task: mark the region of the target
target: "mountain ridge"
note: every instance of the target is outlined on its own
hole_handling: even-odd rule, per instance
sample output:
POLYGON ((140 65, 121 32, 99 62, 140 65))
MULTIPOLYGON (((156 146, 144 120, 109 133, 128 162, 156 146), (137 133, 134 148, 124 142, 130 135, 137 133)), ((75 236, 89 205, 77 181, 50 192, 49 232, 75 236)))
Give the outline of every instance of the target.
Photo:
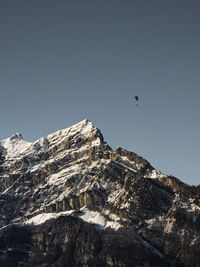
POLYGON ((84 120, 74 125, 55 132, 39 139, 32 143, 24 141, 21 134, 16 134, 0 142, 0 206, 1 210, 0 231, 0 239, 4 244, 0 249, 0 262, 6 259, 6 264, 12 264, 17 267, 22 261, 24 266, 51 266, 65 266, 63 262, 67 262, 69 266, 200 266, 200 260, 195 251, 199 248, 200 212, 200 186, 189 186, 173 176, 165 175, 153 168, 149 162, 135 153, 119 147, 114 150, 105 142, 102 133, 88 120, 84 120), (16 241, 9 243, 11 247, 6 243, 5 239, 13 230, 25 232, 30 238, 25 249, 23 242, 16 245, 16 241), (73 228, 75 237, 78 231, 86 237, 76 240, 71 234, 69 227, 73 228), (9 252, 11 248, 17 251, 17 261, 11 256, 9 252), (66 236, 58 227, 62 221, 66 229, 66 236), (48 234, 51 228, 56 228, 51 239, 48 234), (96 243, 91 240, 86 245, 85 240, 91 235, 96 243), (58 249, 58 255, 52 256, 52 248, 58 249), (81 230, 80 226, 90 229, 88 233, 81 230), (89 247, 96 247, 90 252, 84 249, 89 247), (119 241, 123 239, 123 244, 117 245, 119 241), (38 230, 42 229, 42 238, 38 230), (110 245, 107 239, 113 240, 110 245), (83 248, 81 252, 77 246, 83 248), (68 249, 74 252, 67 253, 68 249), (116 252, 110 248, 115 247, 116 252), (70 222, 74 222, 73 227, 70 222), (22 256, 19 251, 23 251, 22 256), (143 259, 142 255, 146 255, 143 259))

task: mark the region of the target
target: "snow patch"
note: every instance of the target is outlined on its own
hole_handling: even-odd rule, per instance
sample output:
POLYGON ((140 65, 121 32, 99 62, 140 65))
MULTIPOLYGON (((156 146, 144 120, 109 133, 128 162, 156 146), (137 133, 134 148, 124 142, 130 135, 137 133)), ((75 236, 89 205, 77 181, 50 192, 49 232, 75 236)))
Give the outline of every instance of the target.
POLYGON ((157 177, 157 179, 165 177, 166 176, 159 171, 155 169, 154 169, 143 177, 148 178, 156 179, 157 177))
POLYGON ((55 219, 61 216, 72 216, 81 218, 84 221, 88 223, 97 225, 101 231, 102 230, 107 228, 111 228, 114 230, 118 230, 118 229, 123 226, 119 223, 115 221, 120 219, 114 214, 109 214, 109 217, 115 219, 114 221, 110 220, 110 221, 105 219, 99 212, 90 210, 87 208, 83 207, 80 211, 76 212, 75 210, 71 210, 57 213, 42 213, 35 216, 26 221, 25 224, 30 224, 37 225, 45 223, 46 221, 51 219, 55 219))
POLYGON ((86 208, 83 208, 82 210, 81 208, 80 215, 77 216, 79 217, 86 222, 94 224, 96 224, 102 228, 103 229, 104 229, 106 225, 106 221, 104 217, 98 212, 90 210, 86 208))
POLYGON ((37 225, 42 224, 48 220, 53 219, 55 219, 61 216, 68 216, 73 214, 74 210, 70 210, 70 211, 61 212, 57 213, 42 213, 35 216, 25 222, 25 224, 32 224, 37 225))
POLYGON ((118 229, 123 226, 120 223, 116 222, 116 220, 120 220, 120 218, 114 214, 113 214, 106 212, 112 220, 112 218, 115 220, 110 221, 105 219, 99 212, 90 210, 84 207, 84 208, 81 209, 81 215, 79 215, 80 218, 89 223, 95 224, 99 226, 101 230, 102 229, 111 228, 114 230, 118 230, 118 229))

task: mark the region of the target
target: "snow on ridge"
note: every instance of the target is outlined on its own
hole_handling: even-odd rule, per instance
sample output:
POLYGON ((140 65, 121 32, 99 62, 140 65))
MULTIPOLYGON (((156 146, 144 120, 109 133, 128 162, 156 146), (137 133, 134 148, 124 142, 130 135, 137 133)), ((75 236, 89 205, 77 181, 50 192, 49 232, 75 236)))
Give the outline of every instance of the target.
POLYGON ((87 119, 85 119, 80 122, 73 125, 67 128, 62 129, 55 132, 46 136, 47 139, 50 140, 50 141, 60 137, 62 140, 62 136, 70 136, 76 133, 76 132, 85 135, 91 132, 92 129, 95 128, 91 121, 90 121, 87 119))
POLYGON ((32 143, 34 149, 42 148, 44 151, 48 150, 49 146, 60 143, 64 139, 73 135, 77 134, 81 134, 86 136, 87 138, 93 129, 95 129, 94 125, 88 120, 86 119, 82 121, 67 128, 61 129, 44 137, 39 138, 39 139, 32 143))
POLYGON ((24 141, 21 134, 17 133, 16 134, 0 142, 1 146, 5 149, 6 152, 5 153, 7 158, 13 158, 23 153, 30 147, 32 143, 24 141))
POLYGON ((81 218, 84 221, 91 224, 97 225, 100 230, 102 230, 108 228, 112 228, 113 230, 117 230, 123 226, 118 222, 118 218, 116 219, 115 215, 110 214, 109 217, 114 219, 111 221, 112 220, 107 220, 102 216, 100 212, 94 211, 91 210, 85 207, 84 207, 78 211, 72 210, 56 213, 42 213, 35 216, 26 221, 25 224, 29 224, 38 225, 45 223, 46 221, 51 219, 55 219, 61 216, 72 216, 81 218))
POLYGON ((85 207, 84 207, 80 209, 80 214, 77 216, 86 222, 89 223, 97 225, 100 229, 101 230, 108 228, 112 228, 113 230, 117 230, 123 226, 118 222, 116 222, 120 220, 119 219, 116 215, 110 213, 109 216, 111 220, 106 220, 104 216, 99 212, 97 211, 93 211, 85 207))
MULTIPOLYGON (((8 138, 1 141, 0 142, 1 149, 6 155, 6 159, 15 158, 22 155, 23 154, 34 154, 36 150, 38 150, 43 149, 41 150, 46 151, 50 148, 48 147, 51 146, 55 143, 56 144, 60 142, 67 137, 77 134, 80 134, 86 136, 84 137, 88 137, 93 129, 96 129, 92 123, 92 122, 87 119, 85 119, 80 122, 69 127, 61 130, 59 130, 44 137, 42 137, 37 140, 33 142, 28 142, 23 140, 21 133, 17 133, 8 138)), ((99 145, 100 142, 98 140, 94 142, 94 145, 99 145)))
POLYGON ((103 229, 104 229, 106 225, 106 221, 104 217, 98 212, 90 210, 86 208, 82 208, 78 217, 85 221, 86 222, 93 224, 97 224, 99 226, 103 229))
POLYGON ((167 176, 163 174, 159 171, 155 169, 153 169, 153 170, 149 172, 149 173, 144 176, 146 178, 158 179, 167 176))
POLYGON ((25 224, 32 224, 37 225, 45 223, 46 221, 51 219, 55 219, 59 217, 64 215, 64 216, 68 215, 68 216, 73 214, 74 210, 70 210, 70 211, 61 212, 57 213, 42 213, 35 216, 26 221, 25 224))

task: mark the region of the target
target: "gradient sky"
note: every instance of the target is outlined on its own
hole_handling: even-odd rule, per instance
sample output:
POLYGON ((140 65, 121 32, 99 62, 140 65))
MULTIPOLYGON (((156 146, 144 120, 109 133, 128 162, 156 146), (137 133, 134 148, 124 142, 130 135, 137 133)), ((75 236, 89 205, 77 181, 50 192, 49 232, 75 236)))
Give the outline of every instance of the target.
POLYGON ((92 1, 82 0, 71 1, 63 0, 1 0, 0 7, 0 140, 8 137, 17 132, 21 133, 26 141, 32 141, 60 129, 65 128, 86 118, 90 119, 102 132, 106 141, 114 148, 120 146, 137 153, 144 157, 156 168, 164 173, 173 175, 189 184, 200 184, 199 166, 200 162, 200 18, 200 0, 186 0, 133 0, 129 1, 107 0, 92 1), (135 95, 139 96, 140 102, 137 108, 133 99, 135 95))

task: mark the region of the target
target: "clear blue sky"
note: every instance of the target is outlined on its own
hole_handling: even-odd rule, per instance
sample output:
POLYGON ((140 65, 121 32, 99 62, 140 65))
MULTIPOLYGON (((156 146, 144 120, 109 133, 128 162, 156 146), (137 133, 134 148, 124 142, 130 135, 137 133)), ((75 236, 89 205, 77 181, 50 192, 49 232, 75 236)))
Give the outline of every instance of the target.
POLYGON ((200 7, 200 1, 176 0, 145 0, 128 1, 108 0, 91 1, 83 0, 70 1, 62 0, 2 0, 0 4, 0 141, 19 131, 27 141, 33 141, 59 129, 67 127, 86 118, 90 119, 102 132, 106 141, 114 148, 121 146, 142 155, 156 168, 167 174, 171 174, 190 184, 200 184, 199 168, 200 154, 200 7), (137 108, 133 99, 135 95, 139 96, 140 102, 137 108))

